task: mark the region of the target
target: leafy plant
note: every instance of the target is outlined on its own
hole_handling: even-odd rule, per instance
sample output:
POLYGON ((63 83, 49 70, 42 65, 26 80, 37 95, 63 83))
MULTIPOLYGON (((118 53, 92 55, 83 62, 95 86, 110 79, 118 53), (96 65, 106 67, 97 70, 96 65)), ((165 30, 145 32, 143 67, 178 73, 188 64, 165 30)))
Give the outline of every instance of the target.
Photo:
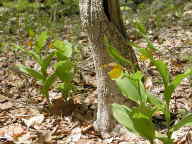
POLYGON ((45 53, 44 47, 45 49, 48 37, 48 33, 46 32, 42 32, 38 37, 32 50, 29 50, 24 48, 20 46, 17 46, 17 49, 21 49, 24 53, 33 58, 34 61, 38 64, 40 68, 37 70, 27 66, 21 65, 17 65, 19 69, 19 70, 32 77, 41 85, 41 93, 47 100, 50 108, 51 104, 51 103, 49 99, 49 90, 53 84, 57 79, 58 78, 62 81, 63 89, 66 89, 66 85, 70 85, 70 83, 73 77, 73 71, 72 73, 73 66, 72 61, 71 63, 70 58, 72 54, 72 46, 69 42, 65 41, 65 42, 59 40, 55 40, 52 45, 53 45, 53 49, 47 50, 45 53), (53 71, 54 72, 50 73, 48 72, 48 68, 52 67, 53 71), (52 60, 55 56, 56 60, 52 60), (53 65, 52 62, 56 62, 53 65))
MULTIPOLYGON (((174 139, 171 139, 173 132, 184 126, 188 125, 192 125, 192 113, 187 113, 184 118, 180 120, 175 124, 172 123, 171 116, 170 105, 171 97, 176 87, 180 84, 183 79, 191 75, 192 75, 192 71, 191 69, 182 74, 172 77, 168 70, 167 64, 160 60, 155 59, 153 56, 153 52, 156 48, 154 46, 149 40, 141 27, 142 31, 140 31, 145 38, 148 43, 148 48, 141 48, 134 44, 130 44, 136 47, 140 53, 142 55, 149 59, 150 59, 151 63, 155 66, 161 77, 163 81, 164 89, 165 89, 162 100, 148 92, 145 88, 142 81, 143 76, 142 72, 138 71, 134 73, 128 73, 123 71, 123 69, 119 69, 121 70, 118 75, 113 74, 115 67, 110 73, 109 71, 109 76, 115 81, 123 96, 125 96, 129 99, 135 102, 137 106, 129 108, 123 105, 115 104, 112 105, 112 109, 114 118, 121 124, 125 127, 132 132, 141 136, 150 141, 151 144, 154 144, 154 139, 160 139, 163 143, 168 144, 172 144, 174 139), (165 117, 167 129, 166 135, 162 135, 161 133, 157 133, 154 125, 152 121, 152 117, 158 112, 163 113, 165 117)), ((109 51, 110 55, 114 54, 109 51)), ((107 47, 110 49, 112 47, 107 47)), ((117 58, 119 57, 114 57, 117 58)))

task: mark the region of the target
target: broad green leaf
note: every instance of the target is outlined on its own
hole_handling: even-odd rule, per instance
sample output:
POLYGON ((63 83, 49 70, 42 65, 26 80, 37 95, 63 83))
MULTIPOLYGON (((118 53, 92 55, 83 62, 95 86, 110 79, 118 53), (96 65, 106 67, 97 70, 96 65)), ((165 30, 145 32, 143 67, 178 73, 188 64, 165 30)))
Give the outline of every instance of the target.
POLYGON ((130 78, 136 80, 141 81, 144 75, 143 74, 141 71, 138 71, 135 73, 130 74, 130 78))
POLYGON ((71 84, 73 83, 67 82, 63 82, 65 83, 61 83, 58 87, 57 89, 60 91, 65 99, 66 101, 67 99, 70 95, 69 95, 71 90, 75 89, 73 88, 75 87, 71 84))
POLYGON ((119 88, 122 94, 132 100, 138 103, 139 103, 139 101, 140 97, 137 89, 131 80, 130 80, 126 77, 122 77, 120 78, 119 78, 115 80, 117 85, 119 88))
POLYGON ((47 69, 50 64, 52 59, 55 54, 53 51, 52 53, 51 53, 42 60, 42 63, 41 67, 42 71, 47 71, 47 69))
POLYGON ((179 129, 184 126, 192 126, 192 113, 190 113, 185 116, 185 117, 175 124, 171 130, 174 131, 178 130, 179 129))
POLYGON ((31 50, 30 51, 26 50, 25 51, 25 52, 27 55, 32 57, 35 61, 36 62, 40 65, 42 65, 42 61, 40 55, 39 55, 35 52, 31 50))
POLYGON ((48 77, 45 81, 43 87, 44 90, 46 91, 50 90, 49 89, 55 81, 57 77, 56 73, 54 73, 48 77))
POLYGON ((140 48, 138 49, 139 53, 140 53, 144 56, 150 59, 151 60, 153 60, 153 57, 151 51, 146 48, 140 48))
POLYGON ((168 69, 167 64, 162 61, 158 60, 153 60, 155 61, 152 61, 154 65, 155 65, 163 80, 165 87, 166 88, 170 80, 169 77, 170 79, 170 75, 168 69))
POLYGON ((148 92, 147 91, 147 95, 149 103, 153 105, 159 109, 157 110, 159 110, 163 111, 165 107, 164 108, 165 105, 161 99, 155 96, 154 96, 148 92))
POLYGON ((59 90, 62 91, 66 96, 69 92, 69 91, 73 89, 73 85, 72 84, 68 82, 63 82, 65 83, 61 83, 58 87, 59 90))
POLYGON ((135 130, 141 135, 139 136, 141 136, 149 140, 149 141, 153 141, 155 137, 155 128, 152 122, 151 118, 139 111, 133 111, 132 116, 132 122, 133 120, 135 130))
POLYGON ((120 64, 124 66, 128 66, 127 65, 132 67, 134 71, 134 69, 135 65, 129 60, 123 57, 119 51, 111 45, 112 44, 108 41, 107 37, 104 37, 104 44, 106 45, 108 54, 119 64, 120 64))
POLYGON ((72 44, 70 42, 66 41, 64 41, 65 46, 64 53, 66 57, 71 57, 72 55, 72 44))
POLYGON ((184 74, 180 74, 175 77, 174 80, 172 80, 170 84, 169 84, 165 90, 165 91, 164 95, 166 100, 169 101, 170 101, 172 93, 173 93, 176 88, 181 82, 183 79, 191 75, 192 75, 192 70, 190 70, 186 71, 184 74))
POLYGON ((37 71, 36 71, 31 68, 27 67, 23 65, 17 65, 20 71, 21 71, 33 77, 37 80, 43 80, 44 78, 42 74, 37 71))
POLYGON ((41 49, 44 47, 48 38, 48 34, 45 30, 44 32, 41 32, 41 33, 37 39, 36 43, 35 52, 38 54, 40 54, 41 49))
POLYGON ((148 105, 138 105, 137 107, 133 107, 132 110, 133 112, 137 111, 135 112, 139 112, 143 114, 149 118, 153 118, 152 117, 156 111, 156 108, 154 107, 152 107, 148 105))
POLYGON ((55 64, 56 72, 57 75, 60 79, 61 80, 64 82, 68 82, 72 80, 73 78, 72 67, 73 69, 73 63, 71 61, 67 60, 65 61, 61 61, 55 64))
POLYGON ((131 109, 130 109, 125 106, 117 104, 112 104, 112 110, 114 118, 121 124, 124 126, 130 131, 137 134, 137 133, 134 127, 133 122, 129 115, 130 115, 131 111, 131 109))
POLYGON ((134 85, 138 92, 139 96, 139 100, 142 104, 146 104, 147 99, 147 95, 146 91, 142 82, 143 74, 142 72, 138 71, 136 73, 130 74, 126 77, 129 77, 129 79, 133 85, 134 85))
POLYGON ((110 56, 118 63, 125 66, 128 65, 133 66, 133 64, 131 63, 132 62, 122 56, 119 51, 115 48, 114 48, 109 44, 107 44, 107 50, 110 56))
POLYGON ((68 59, 68 57, 66 57, 63 51, 59 50, 56 51, 56 56, 58 60, 59 61, 63 61, 68 59))
POLYGON ((154 59, 152 53, 152 51, 150 47, 144 48, 143 48, 132 42, 128 42, 129 45, 136 48, 139 53, 140 53, 141 57, 141 59, 145 59, 143 60, 150 59, 152 62, 154 59))
POLYGON ((59 55, 65 58, 66 56, 67 58, 72 56, 72 44, 67 41, 55 40, 57 41, 54 41, 53 45, 57 50, 59 55))
POLYGON ((147 100, 147 94, 143 84, 141 81, 141 80, 138 81, 139 89, 140 97, 140 101, 144 104, 146 104, 147 100))

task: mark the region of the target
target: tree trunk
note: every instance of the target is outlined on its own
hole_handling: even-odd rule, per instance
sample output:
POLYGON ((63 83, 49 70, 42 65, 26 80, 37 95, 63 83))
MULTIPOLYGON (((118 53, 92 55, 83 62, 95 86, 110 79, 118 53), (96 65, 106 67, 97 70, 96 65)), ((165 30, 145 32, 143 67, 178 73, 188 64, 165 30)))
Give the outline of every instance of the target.
MULTIPOLYGON (((104 43, 104 37, 108 37, 107 38, 112 46, 120 51, 122 55, 131 61, 135 64, 137 64, 136 56, 132 48, 128 46, 126 39, 126 32, 124 28, 120 13, 119 0, 80 0, 80 13, 81 21, 83 29, 87 31, 89 40, 91 44, 91 52, 93 57, 97 80, 98 107, 97 108, 97 119, 94 124, 94 128, 98 131, 103 135, 114 127, 114 121, 112 117, 111 110, 111 104, 115 102, 116 103, 124 104, 127 100, 122 96, 121 96, 114 83, 109 77, 107 73, 109 72, 109 68, 103 68, 102 66, 109 63, 113 62, 112 58, 108 55, 106 47, 104 43)), ((129 66, 129 70, 133 72, 133 68, 129 66)))

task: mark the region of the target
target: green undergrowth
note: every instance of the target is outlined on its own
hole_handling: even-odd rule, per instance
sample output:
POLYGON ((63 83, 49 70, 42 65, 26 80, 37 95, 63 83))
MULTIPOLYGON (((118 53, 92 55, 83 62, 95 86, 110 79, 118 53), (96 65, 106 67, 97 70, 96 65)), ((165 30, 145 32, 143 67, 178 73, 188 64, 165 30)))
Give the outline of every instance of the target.
MULTIPOLYGON (((126 71, 121 67, 119 62, 122 62, 130 64, 131 62, 127 60, 122 61, 123 57, 120 55, 116 49, 110 46, 110 43, 108 43, 108 47, 109 51, 108 51, 111 56, 117 63, 116 65, 109 74, 109 75, 116 83, 123 96, 127 97, 130 100, 135 102, 136 106, 132 107, 128 107, 124 105, 116 104, 112 104, 113 115, 116 120, 130 131, 136 134, 141 136, 147 140, 152 144, 154 144, 154 140, 158 139, 165 144, 173 144, 174 140, 172 136, 174 132, 178 130, 184 126, 192 126, 192 112, 187 112, 183 115, 181 119, 178 119, 176 123, 172 117, 172 111, 170 107, 172 96, 175 90, 182 80, 192 75, 192 69, 190 68, 184 73, 177 75, 173 77, 169 71, 168 66, 165 62, 154 57, 153 54, 157 49, 149 39, 146 30, 143 25, 138 23, 138 27, 137 28, 139 32, 145 40, 147 44, 147 48, 142 48, 135 44, 129 41, 129 44, 137 49, 138 53, 147 59, 149 59, 151 64, 155 67, 159 74, 163 83, 164 89, 163 98, 161 99, 154 95, 149 92, 145 87, 143 83, 143 79, 144 75, 141 71, 136 71, 132 73, 126 71), (166 133, 161 133, 161 131, 155 127, 155 124, 153 123, 153 119, 157 113, 163 115, 165 120, 166 133)), ((176 115, 180 115, 179 111, 176 115)))

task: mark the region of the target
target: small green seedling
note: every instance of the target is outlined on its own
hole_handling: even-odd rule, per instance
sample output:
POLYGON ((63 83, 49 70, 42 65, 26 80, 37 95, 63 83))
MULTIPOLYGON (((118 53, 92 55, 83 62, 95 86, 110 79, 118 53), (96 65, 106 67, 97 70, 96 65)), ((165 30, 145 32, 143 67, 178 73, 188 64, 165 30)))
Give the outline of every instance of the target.
POLYGON ((49 90, 58 77, 63 83, 64 88, 66 84, 70 83, 73 77, 73 73, 72 71, 73 67, 73 63, 69 60, 72 54, 72 46, 69 42, 65 41, 65 42, 59 40, 55 40, 53 43, 53 49, 50 49, 45 55, 43 49, 44 47, 45 49, 48 37, 48 33, 46 32, 42 32, 36 40, 34 48, 31 50, 26 49, 22 47, 17 47, 21 50, 26 54, 31 57, 32 57, 35 62, 39 65, 40 69, 37 70, 27 66, 21 65, 17 65, 19 69, 19 70, 32 77, 41 85, 41 93, 47 100, 50 108, 51 104, 49 97, 49 90), (48 68, 50 68, 54 69, 52 73, 48 73, 48 68), (54 56, 57 59, 53 60, 54 56))

